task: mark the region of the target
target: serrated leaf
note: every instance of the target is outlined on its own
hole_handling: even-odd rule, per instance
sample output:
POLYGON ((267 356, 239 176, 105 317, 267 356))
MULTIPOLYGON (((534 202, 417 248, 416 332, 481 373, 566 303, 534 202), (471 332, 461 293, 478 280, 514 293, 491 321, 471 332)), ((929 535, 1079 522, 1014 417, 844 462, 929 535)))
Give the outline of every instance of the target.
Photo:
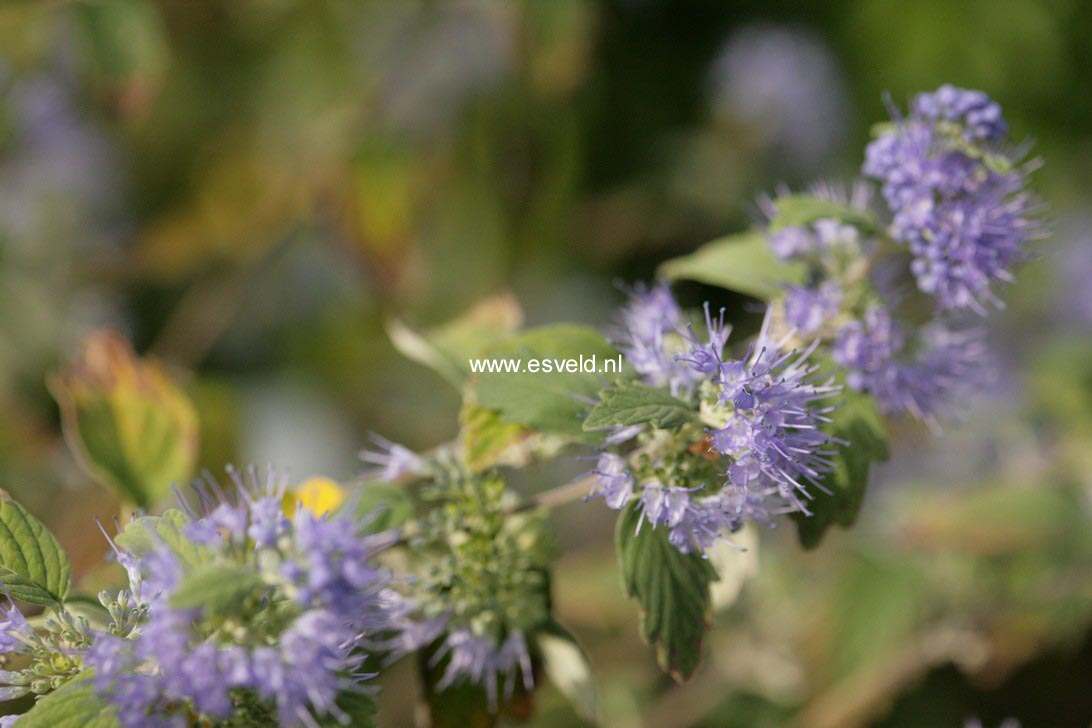
POLYGON ((657 658, 661 668, 680 683, 689 678, 700 664, 704 634, 711 625, 711 607, 710 584, 718 578, 710 563, 698 553, 683 554, 669 543, 667 528, 652 529, 647 523, 637 532, 641 512, 634 502, 620 513, 616 533, 616 548, 624 588, 627 595, 637 600, 641 610, 640 628, 642 637, 656 648, 657 658))
POLYGON ((234 564, 208 564, 193 569, 184 577, 170 598, 170 606, 180 609, 201 609, 205 617, 216 617, 243 614, 269 588, 254 569, 234 564))
POLYGON ((871 463, 888 459, 889 453, 885 422, 873 398, 869 395, 847 389, 840 399, 827 429, 834 437, 844 440, 846 444, 835 445, 834 470, 821 480, 821 484, 830 491, 830 495, 820 491, 809 504, 812 516, 794 512, 793 517, 797 524, 799 540, 805 548, 813 548, 819 544, 826 530, 834 524, 847 527, 853 524, 860 510, 868 483, 871 463))
POLYGON ((877 232, 880 227, 872 214, 843 203, 811 195, 793 195, 778 198, 775 203, 777 213, 770 222, 770 232, 776 232, 787 227, 805 226, 821 219, 834 219, 846 224, 854 225, 867 232, 877 232))
POLYGON ((558 623, 552 620, 542 630, 536 633, 535 640, 542 658, 544 672, 552 683, 568 698, 576 713, 582 718, 593 723, 597 722, 598 706, 596 685, 590 662, 586 654, 574 637, 558 623))
POLYGON ((165 546, 170 549, 183 567, 187 569, 195 567, 208 561, 210 551, 185 537, 184 528, 191 520, 179 509, 170 509, 160 516, 145 516, 132 520, 115 539, 119 547, 139 557, 145 555, 165 546))
POLYGON ((601 391, 599 400, 583 423, 583 429, 590 431, 606 429, 617 426, 627 426, 647 423, 659 429, 675 429, 690 421, 694 415, 693 409, 686 403, 678 399, 665 390, 633 382, 629 382, 601 391))
MULTIPOLYGON (((504 421, 518 424, 537 432, 560 435, 572 440, 596 444, 601 438, 600 434, 583 431, 580 421, 587 408, 582 398, 594 398, 601 386, 598 372, 501 372, 476 374, 471 384, 475 400, 480 406, 497 412, 504 421)), ((567 360, 595 357, 597 367, 605 360, 617 356, 617 351, 607 343, 599 333, 589 327, 572 324, 557 324, 530 329, 489 353, 492 358, 519 360, 525 369, 528 359, 551 360, 551 365, 567 360)))
POLYGON ((412 329, 397 319, 389 321, 387 327, 388 335, 397 350, 409 359, 432 369, 454 386, 460 389, 469 374, 469 358, 479 355, 513 335, 522 323, 523 313, 514 297, 509 294, 502 294, 484 299, 456 319, 437 327, 419 332, 412 329))
POLYGON ((71 579, 71 565, 68 557, 50 531, 24 508, 10 498, 6 492, 0 491, 0 578, 9 595, 22 601, 45 606, 60 606, 67 595, 71 579))
POLYGON ((93 671, 89 670, 81 673, 55 691, 40 698, 30 710, 18 719, 19 728, 120 728, 115 707, 98 696, 93 685, 93 671))
POLYGON ((778 296, 786 284, 804 284, 806 277, 806 267, 798 263, 781 261, 771 250, 763 233, 755 230, 718 239, 704 245, 692 254, 667 261, 660 268, 660 274, 672 280, 691 280, 727 289, 768 301, 778 296))

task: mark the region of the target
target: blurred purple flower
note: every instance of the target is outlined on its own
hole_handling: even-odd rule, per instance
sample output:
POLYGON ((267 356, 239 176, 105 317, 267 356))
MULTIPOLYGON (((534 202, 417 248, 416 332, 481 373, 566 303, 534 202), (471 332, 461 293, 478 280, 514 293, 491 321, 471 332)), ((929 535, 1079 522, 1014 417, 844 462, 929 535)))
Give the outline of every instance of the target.
POLYGON ((765 135, 767 143, 776 148, 797 166, 814 167, 833 150, 845 135, 848 99, 842 75, 834 56, 820 38, 802 30, 766 25, 755 25, 739 30, 731 36, 717 53, 710 72, 711 102, 717 114, 741 120, 765 135))

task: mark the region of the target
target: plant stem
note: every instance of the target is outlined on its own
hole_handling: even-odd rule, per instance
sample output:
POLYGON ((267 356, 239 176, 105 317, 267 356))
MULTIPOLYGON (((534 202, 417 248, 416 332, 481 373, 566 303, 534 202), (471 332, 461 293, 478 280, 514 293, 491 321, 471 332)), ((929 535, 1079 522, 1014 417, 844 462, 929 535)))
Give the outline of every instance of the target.
POLYGON ((589 475, 549 489, 537 494, 520 504, 508 510, 505 515, 509 515, 539 508, 552 508, 575 501, 587 495, 595 480, 595 476, 589 475))

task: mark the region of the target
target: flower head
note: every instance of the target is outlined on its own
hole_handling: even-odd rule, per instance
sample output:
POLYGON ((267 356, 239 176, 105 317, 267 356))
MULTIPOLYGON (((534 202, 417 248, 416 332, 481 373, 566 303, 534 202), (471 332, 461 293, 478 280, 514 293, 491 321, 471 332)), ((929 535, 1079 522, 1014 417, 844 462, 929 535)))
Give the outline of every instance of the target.
POLYGON ((711 433, 714 450, 730 459, 727 474, 731 492, 772 498, 781 502, 769 508, 771 512, 796 510, 809 513, 804 501, 814 497, 808 490, 809 485, 818 486, 819 479, 831 469, 830 452, 831 437, 821 429, 833 407, 823 402, 840 390, 830 382, 816 382, 817 366, 807 364, 814 345, 801 352, 781 353, 782 343, 769 339, 770 318, 768 314, 762 330, 746 359, 725 362, 718 379, 721 403, 729 412, 726 424, 711 433))
POLYGON ((987 350, 982 332, 976 329, 956 331, 938 322, 926 326, 912 339, 906 335, 885 306, 875 305, 868 309, 863 318, 843 325, 834 342, 833 355, 836 362, 846 368, 848 385, 857 391, 867 391, 875 397, 882 410, 889 413, 907 412, 933 425, 938 414, 946 414, 956 401, 970 393, 989 373, 987 350))
POLYGON ((912 267, 919 289, 935 297, 941 310, 970 308, 985 313, 984 303, 1000 304, 993 286, 1011 280, 1011 266, 1028 257, 1027 244, 1042 233, 1034 199, 1026 192, 1027 169, 1018 167, 998 146, 1008 130, 998 105, 981 92, 945 86, 932 94, 920 94, 911 106, 910 116, 898 120, 867 147, 863 173, 882 182, 882 192, 895 217, 890 230, 897 241, 907 244, 914 258, 912 267))
POLYGON ((281 509, 285 479, 271 470, 263 480, 253 468, 243 473, 228 469, 236 488, 228 494, 210 477, 194 485, 200 505, 191 509, 182 532, 198 546, 198 555, 181 556, 169 543, 156 541, 152 548, 135 554, 114 546, 127 568, 140 617, 123 637, 115 630, 96 635, 83 660, 96 671, 96 688, 116 706, 123 726, 187 725, 190 712, 217 722, 247 707, 275 713, 279 726, 314 726, 321 716, 344 717, 335 702, 342 692, 359 690, 359 667, 367 649, 396 626, 389 596, 390 575, 373 560, 395 537, 389 533, 366 535, 357 521, 346 515, 316 515, 301 507, 290 520, 281 509), (254 593, 229 608, 244 616, 252 603, 263 617, 225 620, 225 614, 175 606, 172 598, 191 564, 183 567, 183 559, 200 558, 202 566, 251 570, 257 577, 254 593), (159 579, 155 590, 148 583, 159 579))
POLYGON ((424 463, 421 457, 405 446, 395 443, 381 436, 373 434, 372 438, 379 450, 363 450, 359 456, 363 461, 377 467, 372 469, 367 475, 383 481, 395 481, 405 476, 420 472, 424 463))
POLYGON ((669 339, 676 336, 682 324, 682 313, 666 284, 659 284, 650 288, 642 286, 635 287, 630 293, 630 300, 621 312, 621 326, 614 336, 614 342, 648 385, 667 387, 676 394, 690 391, 698 378, 691 367, 677 358, 678 351, 669 346, 669 339))

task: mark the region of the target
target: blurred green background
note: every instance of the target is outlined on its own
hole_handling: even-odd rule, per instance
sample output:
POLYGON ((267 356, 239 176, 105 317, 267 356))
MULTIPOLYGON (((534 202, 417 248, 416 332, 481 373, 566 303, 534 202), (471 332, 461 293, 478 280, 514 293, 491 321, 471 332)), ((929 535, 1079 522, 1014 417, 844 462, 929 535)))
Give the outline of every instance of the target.
MULTIPOLYGON (((669 683, 636 635, 636 609, 622 598, 611 550, 612 513, 596 505, 571 505, 554 518, 562 553, 555 582, 559 616, 586 645, 597 673, 602 723, 612 726, 959 726, 973 716, 990 726, 1014 716, 1026 727, 1092 725, 1092 140, 1092 3, 1080 0, 847 0, 840 2, 345 0, 6 1, 0 12, 0 483, 55 528, 84 575, 107 549, 90 517, 116 514, 119 503, 79 471, 60 437, 59 413, 44 384, 94 328, 117 328, 181 380, 199 410, 202 464, 277 462, 297 476, 351 477, 361 468, 355 453, 373 430, 420 449, 455 435, 459 399, 439 377, 395 353, 384 328, 394 318, 424 327, 452 317, 486 295, 511 290, 531 323, 577 319, 603 327, 622 296, 615 283, 649 278, 659 262, 750 223, 758 193, 856 173, 871 124, 885 118, 884 91, 898 104, 945 82, 984 90, 1001 102, 1017 139, 1033 140, 1045 164, 1035 176, 1056 232, 1007 293, 1009 308, 989 320, 1001 375, 983 398, 938 438, 909 422, 895 429, 895 458, 879 472, 856 530, 832 534, 817 552, 801 552, 789 528, 772 531, 734 565, 701 673, 685 687, 669 683)), ((398 665, 384 679, 382 724, 412 725, 417 690, 411 665, 398 665)), ((745 329, 757 318, 748 300, 697 287, 679 290, 687 304, 712 297, 745 329)), ((580 724, 550 687, 538 691, 535 725, 580 724)), ((538 468, 516 483, 528 493, 580 471, 580 465, 538 468)))

